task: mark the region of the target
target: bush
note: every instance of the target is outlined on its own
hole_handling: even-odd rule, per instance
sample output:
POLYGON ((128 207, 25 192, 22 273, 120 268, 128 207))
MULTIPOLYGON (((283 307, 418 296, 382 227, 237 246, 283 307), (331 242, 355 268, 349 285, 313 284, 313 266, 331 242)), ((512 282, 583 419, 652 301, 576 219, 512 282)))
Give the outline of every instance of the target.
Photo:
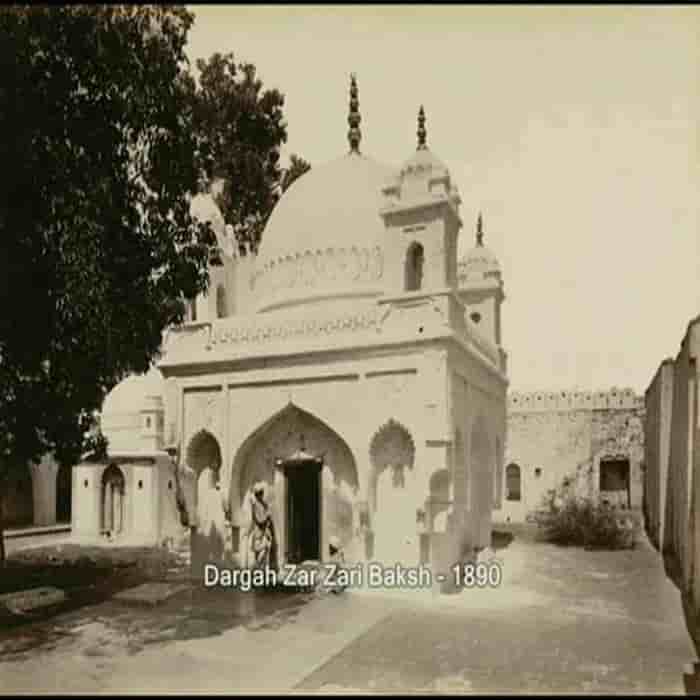
POLYGON ((627 549, 634 546, 634 531, 619 521, 614 509, 609 506, 595 502, 590 499, 570 496, 559 505, 554 501, 550 502, 549 511, 540 523, 545 529, 547 540, 559 545, 582 546, 588 549, 627 549))

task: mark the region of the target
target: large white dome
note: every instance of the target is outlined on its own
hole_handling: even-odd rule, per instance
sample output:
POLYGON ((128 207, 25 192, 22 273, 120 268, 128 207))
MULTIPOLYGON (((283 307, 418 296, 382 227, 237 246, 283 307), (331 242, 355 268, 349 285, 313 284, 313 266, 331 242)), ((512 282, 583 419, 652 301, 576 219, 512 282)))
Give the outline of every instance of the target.
POLYGON ((374 296, 380 294, 383 263, 383 222, 379 213, 382 205, 382 189, 392 174, 392 168, 357 153, 350 154, 312 169, 292 184, 274 209, 264 231, 256 264, 255 288, 258 296, 258 311, 343 297, 374 296))

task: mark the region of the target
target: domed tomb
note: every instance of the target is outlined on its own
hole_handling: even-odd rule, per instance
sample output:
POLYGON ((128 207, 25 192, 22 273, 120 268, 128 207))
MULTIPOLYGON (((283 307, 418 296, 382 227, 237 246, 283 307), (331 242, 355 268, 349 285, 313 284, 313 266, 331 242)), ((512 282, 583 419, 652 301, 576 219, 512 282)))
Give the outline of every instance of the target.
POLYGON ((258 311, 346 297, 373 297, 382 293, 383 251, 383 223, 379 213, 382 202, 382 187, 391 174, 391 168, 352 151, 347 155, 311 170, 294 182, 275 207, 264 231, 256 265, 255 288, 260 294, 258 311))
POLYGON ((350 94, 349 132, 350 152, 344 156, 307 172, 292 184, 275 207, 264 230, 256 264, 254 288, 259 297, 257 311, 263 311, 305 304, 376 297, 383 293, 384 252, 383 247, 384 226, 380 213, 383 186, 392 175, 392 169, 360 153, 360 118, 357 85, 352 75, 350 94))

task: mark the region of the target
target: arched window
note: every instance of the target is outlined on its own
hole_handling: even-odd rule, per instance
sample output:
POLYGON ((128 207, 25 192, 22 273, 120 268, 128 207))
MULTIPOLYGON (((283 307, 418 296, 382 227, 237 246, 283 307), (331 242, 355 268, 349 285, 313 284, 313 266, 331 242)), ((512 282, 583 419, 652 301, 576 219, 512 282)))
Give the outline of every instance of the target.
POLYGON ((116 534, 121 533, 124 528, 125 498, 125 479, 121 470, 116 464, 112 464, 103 472, 102 483, 102 524, 103 530, 116 534))
POLYGON ((226 290, 222 284, 218 284, 216 292, 216 310, 217 318, 224 318, 228 315, 227 310, 226 290))
POLYGON ((419 243, 413 242, 409 247, 407 251, 405 263, 405 291, 416 291, 421 289, 422 285, 424 256, 423 246, 419 243))
POLYGON ((515 464, 509 464, 506 469, 506 500, 513 501, 521 501, 521 472, 519 466, 515 464))

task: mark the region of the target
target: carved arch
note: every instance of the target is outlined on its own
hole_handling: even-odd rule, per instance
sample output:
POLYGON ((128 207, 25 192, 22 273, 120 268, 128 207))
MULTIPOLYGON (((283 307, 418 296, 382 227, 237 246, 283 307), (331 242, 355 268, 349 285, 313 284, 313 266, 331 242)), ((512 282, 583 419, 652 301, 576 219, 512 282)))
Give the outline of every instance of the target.
POLYGON ((186 451, 186 461, 187 465, 195 474, 199 475, 204 469, 209 468, 213 472, 218 474, 222 464, 222 459, 221 450, 218 441, 214 435, 206 429, 201 429, 191 438, 186 451))
POLYGON ((370 442, 370 456, 373 466, 382 467, 390 464, 395 465, 399 464, 412 468, 415 460, 415 445, 410 431, 402 424, 391 418, 375 432, 370 442))
POLYGON ((232 463, 229 499, 232 512, 239 512, 244 503, 246 493, 253 481, 261 480, 268 483, 272 501, 276 498, 274 494, 274 477, 276 460, 287 458, 300 449, 316 457, 322 457, 331 470, 332 485, 345 493, 347 498, 355 497, 359 489, 358 471, 354 454, 343 436, 317 415, 302 408, 290 401, 249 434, 238 449, 232 463))

